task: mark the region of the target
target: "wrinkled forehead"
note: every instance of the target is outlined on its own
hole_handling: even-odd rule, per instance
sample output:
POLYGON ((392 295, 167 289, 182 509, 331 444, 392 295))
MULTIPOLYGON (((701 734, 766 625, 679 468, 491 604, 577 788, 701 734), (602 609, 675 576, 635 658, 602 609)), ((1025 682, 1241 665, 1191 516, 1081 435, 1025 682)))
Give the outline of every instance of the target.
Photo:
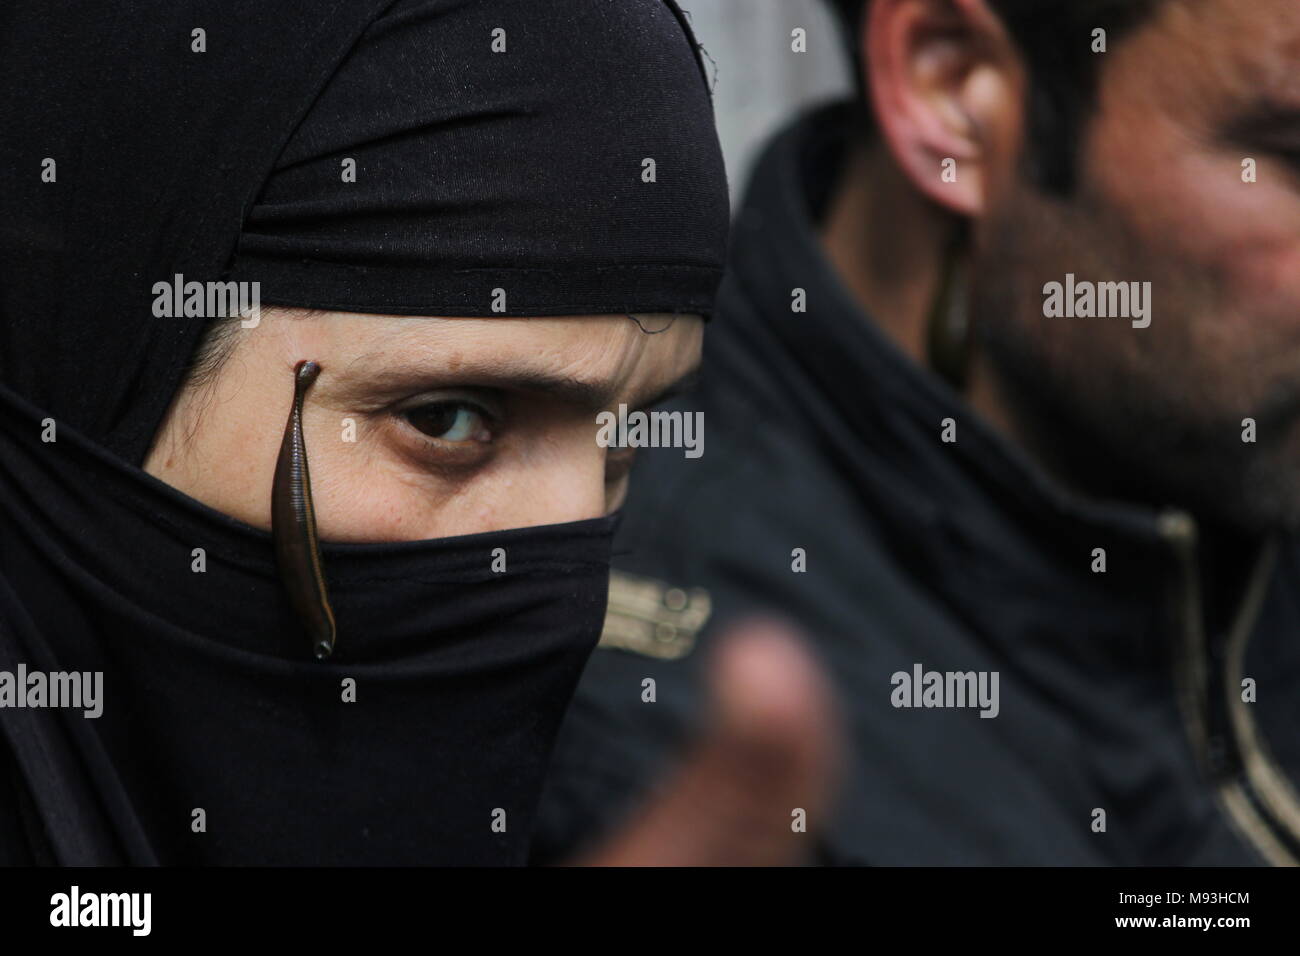
POLYGON ((282 353, 282 360, 306 352, 329 357, 330 369, 317 383, 319 396, 349 406, 380 404, 424 389, 461 386, 550 395, 577 407, 600 411, 619 401, 644 405, 692 379, 699 362, 704 322, 699 315, 644 314, 633 316, 594 315, 526 318, 449 318, 376 316, 326 312, 301 319, 271 311, 256 329, 243 333, 268 353, 282 353))

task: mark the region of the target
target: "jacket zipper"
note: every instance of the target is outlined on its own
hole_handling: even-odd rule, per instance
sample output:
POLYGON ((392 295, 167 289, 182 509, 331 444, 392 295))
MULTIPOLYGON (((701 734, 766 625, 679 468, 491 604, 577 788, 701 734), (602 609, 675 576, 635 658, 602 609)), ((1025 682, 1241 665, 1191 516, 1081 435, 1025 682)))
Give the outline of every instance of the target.
POLYGON ((1272 759, 1256 730, 1252 714, 1240 697, 1244 651, 1257 621, 1274 564, 1276 544, 1265 546, 1252 570, 1242 602, 1234 616, 1227 643, 1222 674, 1229 728, 1213 725, 1210 703, 1211 684, 1210 661, 1203 620, 1200 576, 1197 561, 1197 526, 1191 515, 1173 509, 1160 515, 1159 533, 1172 547, 1180 564, 1180 585, 1175 600, 1181 625, 1174 669, 1180 709, 1196 759, 1215 787, 1218 802, 1238 833, 1271 865, 1300 866, 1300 861, 1287 843, 1300 844, 1300 802, 1285 775, 1272 759), (1232 767, 1234 753, 1240 762, 1240 772, 1232 767))

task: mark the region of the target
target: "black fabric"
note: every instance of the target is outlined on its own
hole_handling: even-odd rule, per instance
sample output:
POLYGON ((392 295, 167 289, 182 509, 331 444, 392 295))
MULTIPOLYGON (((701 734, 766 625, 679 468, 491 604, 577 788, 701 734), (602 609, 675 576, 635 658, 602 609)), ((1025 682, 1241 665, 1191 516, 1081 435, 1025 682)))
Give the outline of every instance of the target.
POLYGON ((409 544, 323 546, 324 571, 340 630, 335 657, 315 662, 276 578, 270 535, 205 508, 139 469, 210 316, 155 316, 156 282, 260 281, 263 303, 383 313, 493 315, 493 288, 505 289, 504 315, 709 311, 727 224, 726 188, 703 68, 682 14, 670 0, 336 0, 287 4, 253 0, 59 0, 6 5, 0 19, 1 162, 7 173, 0 238, 0 670, 103 672, 103 715, 95 720, 67 710, 0 708, 0 860, 69 863, 518 863, 524 859, 540 781, 557 724, 600 627, 614 518, 409 544), (642 158, 656 159, 656 182, 642 182, 642 158), (505 30, 507 53, 492 53, 494 28, 505 30), (344 182, 342 159, 357 160, 356 183, 344 182), (492 571, 493 549, 506 549, 506 572, 492 571))
POLYGON ((0 725, 40 812, 58 863, 505 864, 523 862, 540 782, 558 722, 599 630, 606 594, 612 518, 394 545, 324 544, 321 549, 341 639, 329 663, 313 661, 276 574, 269 534, 212 511, 63 427, 53 443, 41 442, 41 413, 12 395, 0 402, 0 457, 0 670, 103 671, 103 714, 89 719, 76 710, 0 708, 0 725), (193 809, 206 810, 206 833, 191 832, 193 809), (506 574, 491 570, 495 548, 506 549, 506 574), (491 829, 496 807, 506 811, 504 834, 491 829), (355 703, 344 703, 344 678, 355 680, 355 703), (204 548, 206 571, 194 572, 194 548, 204 548))
POLYGON ((725 180, 703 68, 685 20, 671 0, 325 0, 309 3, 60 0, 7 6, 0 35, 0 88, 16 92, 0 101, 0 164, 9 172, 0 222, 0 379, 40 408, 135 463, 142 462, 206 319, 152 315, 155 282, 259 281, 264 303, 366 312, 442 315, 551 315, 640 312, 709 312, 722 265, 728 213, 725 180), (192 52, 191 31, 206 30, 206 53, 192 52), (343 182, 343 159, 356 159, 356 182, 343 182), (41 181, 45 158, 55 159, 56 182, 41 181), (496 27, 505 30, 506 53, 491 51, 496 27), (656 160, 654 183, 641 181, 646 158, 656 160))
MULTIPOLYGON (((1201 586, 1196 589, 1152 510, 1068 494, 979 419, 961 397, 902 354, 858 307, 820 246, 818 220, 843 156, 850 108, 837 104, 802 115, 769 144, 757 165, 734 227, 716 327, 707 339, 700 390, 672 407, 703 412, 711 430, 707 455, 694 461, 668 450, 642 452, 615 547, 615 567, 678 587, 705 587, 714 611, 692 654, 671 662, 600 648, 592 657, 563 727, 542 804, 536 859, 559 859, 625 814, 685 743, 701 713, 700 666, 717 634, 755 608, 775 608, 804 627, 838 685, 851 741, 839 804, 829 817, 814 821, 821 861, 834 864, 1182 865, 1259 863, 1266 857, 1217 795, 1233 788, 1280 845, 1297 846, 1267 815, 1243 773, 1246 746, 1223 712, 1242 689, 1226 677, 1226 623, 1243 611, 1242 584, 1258 546, 1204 534, 1199 545, 1201 586), (891 675, 919 663, 936 671, 999 671, 1000 714, 989 720, 970 710, 893 708, 891 675), (1204 673, 1204 730, 1195 730, 1180 708, 1179 661, 1204 673), (1187 654, 1186 631, 1198 614, 1206 636, 1199 654, 1187 654), (657 702, 646 707, 638 693, 644 678, 656 680, 657 702), (790 313, 792 288, 806 289, 807 313, 790 313), (1107 572, 1092 573, 1093 548, 1106 548, 1107 572), (1106 833, 1092 831, 1094 807, 1107 811, 1106 833), (956 423, 956 443, 939 441, 947 417, 956 423), (806 572, 791 571, 794 548, 806 551, 806 572), (1194 756, 1198 743, 1210 754, 1205 767, 1194 756)), ((1271 689, 1245 710, 1258 727, 1259 748, 1300 793, 1300 641, 1300 548, 1282 541, 1244 653, 1244 673, 1271 689)))
POLYGON ((414 314, 491 315, 494 288, 505 290, 507 315, 643 312, 710 312, 722 265, 728 211, 707 88, 680 14, 660 0, 587 2, 437 3, 403 0, 367 31, 289 142, 244 228, 232 277, 262 281, 266 302, 357 311, 414 314), (356 183, 340 184, 341 158, 356 160, 356 183), (490 49, 493 29, 504 29, 505 53, 490 49), (642 162, 655 160, 655 182, 642 182, 642 162))

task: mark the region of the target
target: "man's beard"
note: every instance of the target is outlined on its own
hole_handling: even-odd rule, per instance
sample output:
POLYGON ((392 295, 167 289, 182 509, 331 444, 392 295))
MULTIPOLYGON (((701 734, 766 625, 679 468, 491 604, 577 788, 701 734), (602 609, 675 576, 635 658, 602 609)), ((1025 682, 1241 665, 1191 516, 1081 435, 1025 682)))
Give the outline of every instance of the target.
POLYGON ((1015 335, 1001 330, 981 336, 1023 441, 1046 468, 1069 487, 1093 496, 1161 507, 1180 507, 1211 521, 1247 533, 1260 534, 1275 530, 1300 531, 1300 480, 1292 447, 1265 437, 1270 421, 1294 436, 1296 419, 1293 405, 1284 414, 1255 416, 1257 442, 1242 441, 1242 421, 1198 422, 1161 408, 1159 403, 1116 391, 1101 396, 1085 386, 1070 389, 1060 378, 1041 374, 1045 368, 1015 335))
MULTIPOLYGON (((1022 236, 1043 234, 1009 225, 994 230, 991 250, 976 267, 970 305, 974 336, 1019 440, 1064 485, 1091 497, 1186 510, 1205 521, 1251 535, 1300 530, 1300 380, 1279 381, 1244 411, 1213 404, 1213 391, 1191 363, 1156 349, 1125 355, 1089 351, 1086 326, 1071 327, 1060 323, 1126 323, 1122 318, 1042 319, 1041 283, 1065 276, 1052 274, 1048 261, 1079 263, 1076 271, 1132 279, 1133 267, 1112 267, 1113 261, 1141 263, 1141 255, 1126 259, 1120 250, 1102 259, 1080 248, 1077 254, 1042 260, 1022 236), (1255 442, 1243 441, 1244 418, 1254 418, 1255 442), (1091 354, 1104 356, 1090 365, 1083 357, 1091 354), (1063 339, 1051 340, 1058 328, 1063 339)), ((1178 342, 1167 338, 1142 344, 1177 348, 1178 342)), ((1173 324, 1181 317, 1166 310, 1156 320, 1173 324)), ((1058 219, 1044 230, 1049 238, 1062 224, 1058 219)), ((1156 288, 1178 288, 1160 281, 1156 288)), ((1041 207, 1031 218, 1042 221, 1041 207)))

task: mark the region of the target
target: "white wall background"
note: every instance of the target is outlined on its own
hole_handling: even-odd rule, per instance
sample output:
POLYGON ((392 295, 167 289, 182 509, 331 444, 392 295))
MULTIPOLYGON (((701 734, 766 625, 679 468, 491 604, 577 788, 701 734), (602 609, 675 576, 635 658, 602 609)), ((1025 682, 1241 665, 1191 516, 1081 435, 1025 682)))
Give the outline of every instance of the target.
POLYGON ((845 94, 853 87, 834 16, 823 0, 679 0, 679 5, 688 14, 697 39, 716 63, 715 108, 734 207, 738 202, 758 147, 799 108, 845 94), (807 53, 791 52, 792 32, 798 26, 807 31, 807 53))

